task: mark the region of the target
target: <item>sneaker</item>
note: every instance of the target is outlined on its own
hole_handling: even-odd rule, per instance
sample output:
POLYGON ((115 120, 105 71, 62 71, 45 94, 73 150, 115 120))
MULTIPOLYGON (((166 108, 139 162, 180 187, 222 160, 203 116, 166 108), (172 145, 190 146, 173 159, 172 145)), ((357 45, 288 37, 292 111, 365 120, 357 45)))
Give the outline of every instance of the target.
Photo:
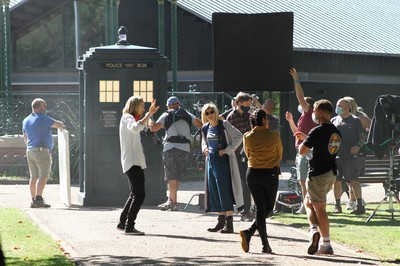
POLYGON ((252 222, 255 216, 256 215, 252 212, 243 212, 241 216, 241 219, 239 220, 247 222, 252 222))
POLYGON ((364 208, 367 204, 364 200, 363 198, 362 201, 362 206, 364 206, 364 208))
POLYGON ((166 202, 162 203, 157 206, 159 208, 164 208, 170 205, 171 203, 168 199, 166 202))
POLYGON ((134 228, 126 228, 125 230, 125 234, 128 235, 144 235, 145 233, 138 230, 134 228))
POLYGON ((244 230, 240 231, 240 236, 242 241, 241 242, 241 246, 244 252, 249 252, 249 245, 251 237, 250 232, 249 230, 244 230))
POLYGON ((178 204, 171 204, 171 208, 168 210, 173 211, 178 211, 178 204))
POLYGON ((118 223, 117 228, 117 230, 124 231, 125 229, 125 224, 123 223, 118 223))
POLYGON ((36 197, 31 204, 30 208, 48 208, 52 206, 50 205, 45 203, 42 197, 38 198, 39 197, 36 197))
POLYGON ((168 200, 167 201, 158 205, 158 208, 161 208, 167 206, 171 204, 171 202, 172 201, 168 200))
POLYGON ((307 252, 310 255, 314 254, 318 251, 318 247, 320 238, 320 233, 316 230, 312 230, 314 231, 311 231, 310 245, 307 252))
MULTIPOLYGON (((355 210, 356 208, 357 203, 358 202, 349 200, 346 204, 347 210, 355 210)), ((362 201, 362 206, 364 206, 364 208, 367 204, 364 200, 363 198, 362 201)))
POLYGON ((354 211, 351 212, 351 214, 364 214, 365 212, 365 208, 366 207, 362 206, 357 205, 354 211))
POLYGON ((245 221, 247 219, 248 213, 249 212, 243 212, 241 215, 241 216, 240 220, 243 221, 245 221))
POLYGON ((342 209, 341 205, 335 205, 335 207, 333 213, 342 213, 342 209))
POLYGON ((356 206, 356 202, 351 200, 349 200, 346 204, 346 209, 349 210, 355 210, 356 206))
POLYGON ((294 213, 299 214, 306 214, 306 210, 305 209, 304 204, 301 204, 300 208, 294 213))
POLYGON ((330 255, 334 254, 333 248, 330 246, 326 246, 328 247, 321 245, 318 250, 315 254, 330 254, 330 255))

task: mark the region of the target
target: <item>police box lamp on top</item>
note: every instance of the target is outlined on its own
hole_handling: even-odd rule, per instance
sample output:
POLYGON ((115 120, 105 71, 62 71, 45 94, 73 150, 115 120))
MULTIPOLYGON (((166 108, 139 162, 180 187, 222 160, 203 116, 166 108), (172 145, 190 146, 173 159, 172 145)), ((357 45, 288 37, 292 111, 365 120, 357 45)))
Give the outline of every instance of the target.
POLYGON ((169 97, 166 104, 167 106, 180 103, 179 99, 175 96, 170 96, 172 97, 169 97))
POLYGON ((378 159, 382 159, 387 153, 389 147, 394 149, 400 142, 400 95, 381 95, 376 99, 375 103, 373 116, 367 140, 366 145, 375 155, 378 159))

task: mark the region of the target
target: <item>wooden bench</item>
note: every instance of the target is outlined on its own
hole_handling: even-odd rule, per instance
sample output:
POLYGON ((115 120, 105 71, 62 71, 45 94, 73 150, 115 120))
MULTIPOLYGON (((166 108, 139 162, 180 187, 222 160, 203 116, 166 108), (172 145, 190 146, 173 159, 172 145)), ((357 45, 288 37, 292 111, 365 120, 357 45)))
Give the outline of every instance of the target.
MULTIPOLYGON (((390 159, 389 156, 385 156, 385 157, 381 159, 377 159, 374 155, 367 155, 365 162, 365 169, 363 174, 359 178, 360 183, 384 183, 389 180, 390 159)), ((400 155, 395 155, 393 162, 393 179, 399 178, 400 155)))

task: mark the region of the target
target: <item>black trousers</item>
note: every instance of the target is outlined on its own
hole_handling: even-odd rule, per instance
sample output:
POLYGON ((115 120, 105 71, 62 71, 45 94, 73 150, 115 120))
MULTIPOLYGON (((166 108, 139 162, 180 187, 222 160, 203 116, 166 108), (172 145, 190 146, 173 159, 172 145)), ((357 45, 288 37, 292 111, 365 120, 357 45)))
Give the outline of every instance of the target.
POLYGON ((139 166, 133 165, 126 173, 128 177, 130 189, 130 193, 122 212, 120 216, 120 223, 126 224, 126 228, 134 228, 136 218, 139 211, 143 203, 145 196, 145 182, 144 173, 143 169, 139 166))
POLYGON ((247 161, 247 157, 243 154, 240 154, 240 152, 235 152, 239 170, 241 181, 243 193, 244 206, 243 207, 244 212, 249 212, 251 207, 251 196, 250 191, 248 185, 246 181, 247 161))
POLYGON ((267 216, 274 208, 279 183, 278 174, 278 168, 268 169, 262 169, 248 168, 246 173, 247 181, 249 188, 254 200, 256 207, 256 221, 257 226, 265 225, 265 220, 267 216))

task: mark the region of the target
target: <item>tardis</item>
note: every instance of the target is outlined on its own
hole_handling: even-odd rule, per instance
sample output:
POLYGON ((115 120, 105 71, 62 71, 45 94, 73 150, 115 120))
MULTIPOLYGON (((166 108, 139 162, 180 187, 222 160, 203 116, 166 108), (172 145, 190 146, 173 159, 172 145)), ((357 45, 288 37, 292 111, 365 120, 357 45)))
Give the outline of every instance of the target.
MULTIPOLYGON (((120 158, 119 123, 127 99, 133 95, 142 96, 147 110, 153 98, 157 100, 157 105, 162 106, 167 100, 167 59, 154 48, 133 45, 126 43, 126 39, 122 38, 118 43, 114 45, 90 48, 78 61, 77 67, 80 74, 80 171, 79 178, 80 183, 79 202, 85 206, 118 206, 124 204, 129 193, 129 186, 127 176, 122 171, 120 158)), ((162 146, 155 133, 142 132, 141 138, 145 153, 147 166, 145 173, 146 197, 144 205, 154 205, 164 202, 166 198, 166 188, 161 156, 162 146)), ((161 109, 155 114, 156 118, 162 113, 161 109)))

